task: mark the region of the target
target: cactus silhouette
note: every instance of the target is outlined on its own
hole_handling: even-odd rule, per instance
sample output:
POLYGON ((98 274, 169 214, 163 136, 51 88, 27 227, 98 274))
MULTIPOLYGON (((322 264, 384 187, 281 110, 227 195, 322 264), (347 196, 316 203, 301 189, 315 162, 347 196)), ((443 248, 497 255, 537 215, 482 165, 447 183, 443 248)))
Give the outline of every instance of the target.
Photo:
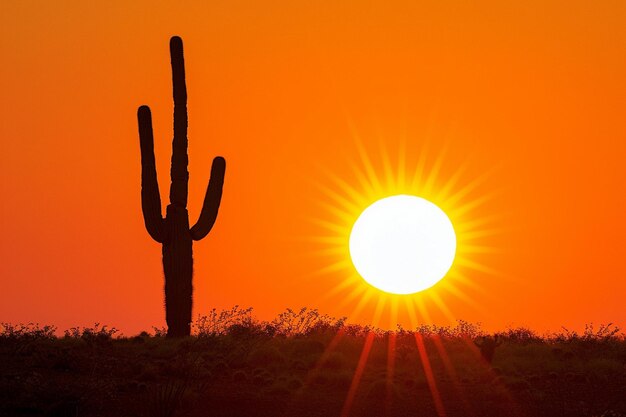
POLYGON ((138 118, 142 169, 141 180, 141 190, 142 210, 146 228, 150 236, 162 246, 165 281, 165 306, 168 337, 181 337, 190 335, 190 329, 192 306, 192 279, 193 269, 192 246, 193 240, 201 240, 209 233, 215 222, 221 200, 225 169, 225 160, 221 157, 214 158, 209 183, 200 216, 196 224, 190 228, 187 207, 188 184, 189 174, 187 170, 188 161, 187 148, 188 144, 187 133, 188 122, 187 115, 187 99, 182 41, 180 37, 174 36, 170 41, 174 107, 174 134, 172 146, 170 200, 164 219, 161 213, 161 202, 157 179, 154 154, 152 120, 149 106, 138 107, 138 118))

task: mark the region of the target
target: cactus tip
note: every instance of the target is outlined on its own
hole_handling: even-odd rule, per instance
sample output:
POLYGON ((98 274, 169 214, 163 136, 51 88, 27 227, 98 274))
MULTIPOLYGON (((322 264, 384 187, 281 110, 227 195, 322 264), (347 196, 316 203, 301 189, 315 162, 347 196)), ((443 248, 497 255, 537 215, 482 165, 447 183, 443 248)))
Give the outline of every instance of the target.
POLYGON ((170 40, 170 48, 172 49, 176 48, 178 49, 182 49, 182 41, 181 37, 177 36, 172 36, 170 40))
POLYGON ((149 106, 145 105, 141 105, 138 109, 138 115, 148 115, 150 114, 150 110, 149 106))
POLYGON ((212 176, 214 175, 218 175, 223 177, 226 166, 226 162, 224 158, 220 156, 216 156, 213 160, 211 172, 212 172, 212 176))

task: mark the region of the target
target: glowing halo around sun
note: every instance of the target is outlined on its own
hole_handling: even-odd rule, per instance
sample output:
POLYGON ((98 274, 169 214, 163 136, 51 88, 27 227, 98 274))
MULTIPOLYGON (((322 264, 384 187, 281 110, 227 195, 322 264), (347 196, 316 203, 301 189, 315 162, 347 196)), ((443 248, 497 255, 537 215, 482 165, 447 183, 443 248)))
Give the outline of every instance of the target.
POLYGON ((434 141, 424 137, 414 140, 401 137, 379 142, 379 148, 372 148, 372 140, 363 141, 354 130, 355 152, 336 170, 319 164, 320 175, 311 175, 311 182, 319 192, 311 192, 311 207, 316 207, 307 218, 311 232, 302 237, 310 246, 306 253, 317 259, 318 267, 304 276, 324 286, 321 302, 332 303, 334 312, 382 328, 391 329, 401 325, 412 328, 425 323, 441 323, 453 325, 459 318, 459 309, 487 315, 480 301, 486 294, 482 281, 505 276, 490 265, 504 248, 494 245, 507 227, 502 214, 493 211, 491 200, 499 194, 489 184, 499 166, 477 166, 471 155, 448 154, 450 147, 440 140, 434 141))
POLYGON ((432 287, 446 275, 453 263, 456 251, 456 237, 452 223, 446 214, 435 204, 421 197, 410 195, 395 195, 378 200, 363 211, 354 224, 350 233, 349 246, 350 255, 355 268, 366 282, 383 291, 395 294, 412 294, 432 287))

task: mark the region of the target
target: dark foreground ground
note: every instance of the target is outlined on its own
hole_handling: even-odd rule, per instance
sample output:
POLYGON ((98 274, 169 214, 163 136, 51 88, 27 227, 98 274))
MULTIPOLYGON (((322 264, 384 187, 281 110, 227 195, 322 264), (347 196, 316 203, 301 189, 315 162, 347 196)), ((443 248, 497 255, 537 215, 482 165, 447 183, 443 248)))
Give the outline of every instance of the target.
POLYGON ((225 322, 220 324, 218 314, 199 326, 200 336, 178 340, 147 334, 127 338, 115 337, 114 332, 105 328, 73 329, 64 337, 53 337, 53 329, 4 325, 0 338, 0 416, 204 416, 208 417, 357 416, 626 416, 626 340, 616 332, 604 330, 582 334, 568 333, 540 338, 525 329, 508 330, 502 334, 491 365, 482 359, 474 341, 482 342, 480 329, 465 322, 454 328, 422 327, 416 331, 372 332, 366 328, 345 325, 340 321, 325 321, 313 312, 313 321, 298 322, 299 312, 292 314, 291 323, 225 322))

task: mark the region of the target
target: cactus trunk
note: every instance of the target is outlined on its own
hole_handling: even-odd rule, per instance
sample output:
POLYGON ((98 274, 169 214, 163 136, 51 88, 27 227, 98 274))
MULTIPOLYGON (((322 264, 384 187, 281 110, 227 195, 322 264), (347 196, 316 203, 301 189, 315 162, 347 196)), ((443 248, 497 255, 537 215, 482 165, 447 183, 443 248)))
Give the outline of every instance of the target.
POLYGON ((209 233, 215 222, 221 200, 225 169, 225 160, 221 157, 216 157, 213 162, 209 184, 200 216, 197 223, 190 229, 187 208, 188 181, 187 128, 187 99, 182 41, 179 37, 172 37, 170 43, 174 104, 174 136, 172 144, 170 203, 167 208, 166 217, 162 219, 160 195, 158 187, 153 146, 153 135, 150 109, 146 106, 141 106, 138 111, 138 115, 142 168, 142 210, 147 231, 154 240, 162 244, 164 274, 165 278, 165 299, 166 321, 168 328, 167 337, 184 337, 190 334, 193 288, 192 283, 193 271, 192 240, 200 240, 209 233))
POLYGON ((171 204, 167 209, 167 213, 165 221, 169 239, 163 245, 162 251, 165 280, 165 299, 166 321, 168 328, 168 336, 179 337, 189 335, 192 311, 192 277, 193 273, 192 240, 189 230, 188 211, 171 204))

